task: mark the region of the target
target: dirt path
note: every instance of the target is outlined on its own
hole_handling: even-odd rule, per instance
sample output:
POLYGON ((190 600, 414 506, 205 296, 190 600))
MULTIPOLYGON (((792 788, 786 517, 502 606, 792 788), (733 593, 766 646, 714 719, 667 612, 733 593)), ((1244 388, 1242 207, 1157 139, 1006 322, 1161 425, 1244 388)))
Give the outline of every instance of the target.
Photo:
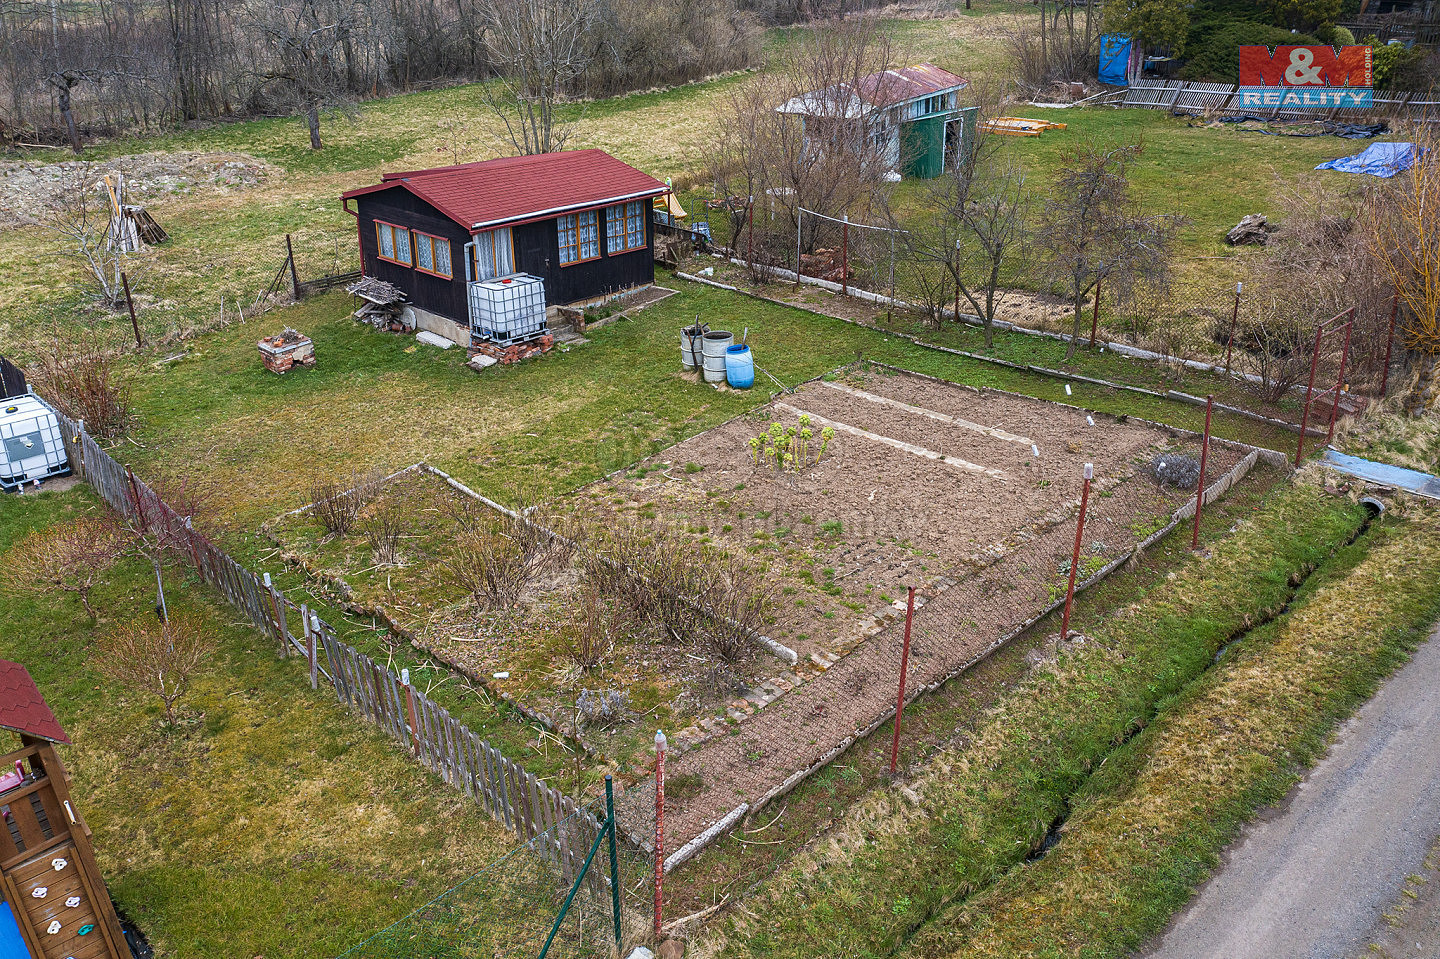
MULTIPOLYGON (((1423 865, 1440 829, 1440 738, 1433 733, 1440 721, 1440 631, 1440 625, 1415 655, 1341 731, 1325 758, 1291 793, 1283 805, 1251 827, 1230 849, 1220 870, 1145 955, 1150 959, 1187 959, 1203 957, 1348 957, 1360 954, 1385 923, 1382 915, 1400 896, 1408 875, 1426 872, 1423 865)), ((1419 922, 1401 955, 1440 955, 1434 923, 1419 922)))

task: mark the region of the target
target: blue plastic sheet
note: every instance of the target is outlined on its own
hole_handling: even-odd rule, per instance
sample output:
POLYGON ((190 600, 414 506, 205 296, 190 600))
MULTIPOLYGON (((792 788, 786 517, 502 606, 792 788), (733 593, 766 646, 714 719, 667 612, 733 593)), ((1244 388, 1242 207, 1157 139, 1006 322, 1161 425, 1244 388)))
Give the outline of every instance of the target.
POLYGON ((1102 35, 1099 62, 1099 79, 1101 83, 1118 86, 1128 86, 1130 77, 1129 65, 1131 60, 1132 40, 1124 35, 1102 35))
POLYGON ((1382 178, 1390 178, 1414 165, 1417 153, 1416 144, 1404 142, 1383 142, 1372 144, 1358 154, 1320 163, 1315 169, 1329 169, 1349 173, 1366 174, 1382 178))

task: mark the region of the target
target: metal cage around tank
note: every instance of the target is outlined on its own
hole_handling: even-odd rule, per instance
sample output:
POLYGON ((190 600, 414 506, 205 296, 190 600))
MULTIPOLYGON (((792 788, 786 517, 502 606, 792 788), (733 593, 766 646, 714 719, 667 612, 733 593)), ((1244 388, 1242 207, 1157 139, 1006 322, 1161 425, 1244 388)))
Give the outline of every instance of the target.
POLYGON ((520 273, 497 278, 471 281, 467 290, 470 323, 472 334, 484 340, 502 345, 518 343, 543 335, 547 330, 544 281, 540 277, 520 273))

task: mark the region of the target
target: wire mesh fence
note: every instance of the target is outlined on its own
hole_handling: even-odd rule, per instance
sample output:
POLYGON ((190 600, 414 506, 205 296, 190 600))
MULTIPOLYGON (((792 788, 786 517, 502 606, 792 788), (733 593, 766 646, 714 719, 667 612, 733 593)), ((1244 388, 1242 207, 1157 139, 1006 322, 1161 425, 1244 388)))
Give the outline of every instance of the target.
POLYGON ((608 812, 601 796, 465 880, 341 954, 343 959, 533 959, 544 954, 555 959, 608 959, 637 945, 652 944, 649 907, 653 863, 648 855, 620 837, 614 847, 613 872, 609 836, 603 828, 608 812), (574 884, 557 871, 546 849, 563 845, 580 847, 590 859, 588 871, 574 884), (619 890, 618 942, 614 876, 619 890))

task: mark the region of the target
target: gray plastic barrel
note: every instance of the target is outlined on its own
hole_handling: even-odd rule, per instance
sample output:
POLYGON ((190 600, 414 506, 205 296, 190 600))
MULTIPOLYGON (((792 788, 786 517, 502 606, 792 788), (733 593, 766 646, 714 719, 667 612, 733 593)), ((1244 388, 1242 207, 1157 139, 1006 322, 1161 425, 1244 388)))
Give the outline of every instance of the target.
POLYGON ((691 331, 696 327, 686 327, 681 330, 681 343, 682 365, 684 369, 691 370, 696 367, 702 354, 702 338, 700 334, 691 331))
POLYGON ((709 382, 724 382, 726 378, 726 356, 728 348, 733 343, 733 334, 728 331, 712 331, 704 334, 703 347, 704 381, 709 382))

